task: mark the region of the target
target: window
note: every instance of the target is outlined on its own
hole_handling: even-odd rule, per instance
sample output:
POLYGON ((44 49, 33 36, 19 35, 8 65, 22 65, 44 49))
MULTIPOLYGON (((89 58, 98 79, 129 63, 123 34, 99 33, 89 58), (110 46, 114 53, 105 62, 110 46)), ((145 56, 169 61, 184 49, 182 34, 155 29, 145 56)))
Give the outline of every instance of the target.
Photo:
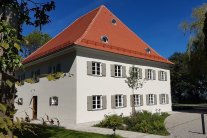
POLYGON ((167 98, 167 94, 160 94, 160 104, 167 104, 168 103, 167 98))
POLYGON ((153 71, 150 69, 148 69, 148 77, 147 78, 151 80, 153 76, 153 71))
POLYGON ((23 105, 23 98, 18 98, 17 103, 19 105, 23 105))
POLYGON ((115 106, 119 108, 120 107, 124 107, 123 103, 124 97, 123 99, 123 95, 115 95, 115 106))
POLYGON ((115 68, 115 77, 122 77, 122 66, 120 65, 116 65, 114 66, 115 68))
POLYGON ((153 94, 149 94, 149 98, 148 101, 149 99, 149 104, 152 105, 156 104, 155 103, 155 95, 153 94))
POLYGON ((135 78, 140 79, 142 78, 142 74, 141 69, 136 67, 132 67, 132 72, 133 70, 134 76, 135 78))
POLYGON ((150 48, 145 48, 145 50, 149 55, 151 52, 150 48))
POLYGON ((141 104, 141 95, 137 94, 135 94, 134 96, 133 94, 134 100, 134 106, 140 106, 141 104))
POLYGON ((102 96, 100 95, 95 95, 97 96, 92 96, 92 106, 93 110, 102 109, 102 96))
POLYGON ((108 43, 109 40, 107 36, 101 36, 101 41, 105 43, 108 43))
POLYGON ((163 71, 160 71, 160 80, 165 81, 163 80, 167 80, 167 73, 163 71))
POLYGON ((101 63, 97 62, 92 62, 92 74, 95 75, 101 75, 101 70, 102 72, 101 67, 101 63))
POLYGON ((111 21, 113 25, 116 25, 117 21, 114 19, 111 20, 111 21))
POLYGON ((56 64, 58 65, 53 65, 48 67, 48 74, 52 73, 61 72, 61 64, 56 64))
POLYGON ((51 106, 58 106, 58 97, 54 96, 52 97, 50 97, 50 103, 49 101, 50 105, 51 106))

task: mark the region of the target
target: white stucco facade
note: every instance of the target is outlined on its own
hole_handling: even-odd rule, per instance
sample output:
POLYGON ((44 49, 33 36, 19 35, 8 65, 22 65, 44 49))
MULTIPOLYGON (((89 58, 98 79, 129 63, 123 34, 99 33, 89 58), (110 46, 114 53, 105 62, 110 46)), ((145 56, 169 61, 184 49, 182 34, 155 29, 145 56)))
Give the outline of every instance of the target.
MULTIPOLYGON (((162 112, 171 111, 171 99, 170 76, 170 72, 167 66, 164 66, 164 63, 157 63, 153 61, 140 60, 140 59, 99 51, 94 51, 90 49, 78 49, 77 47, 75 54, 69 53, 56 57, 56 56, 26 67, 25 68, 26 78, 30 71, 38 68, 41 70, 41 74, 47 73, 48 66, 52 64, 60 63, 63 72, 66 73, 66 76, 55 81, 48 81, 46 77, 41 77, 39 82, 32 84, 26 83, 22 86, 17 86, 17 98, 23 98, 23 105, 15 104, 18 111, 16 114, 17 117, 25 117, 25 111, 32 118, 32 108, 31 100, 33 96, 38 96, 37 105, 37 119, 46 118, 46 114, 51 118, 58 118, 60 121, 60 125, 67 127, 68 124, 82 123, 103 120, 104 115, 115 114, 127 116, 131 114, 132 108, 130 104, 130 95, 132 95, 132 90, 125 82, 126 78, 111 77, 111 65, 114 64, 125 66, 127 77, 129 74, 129 68, 133 66, 138 67, 142 69, 142 78, 144 81, 145 75, 145 69, 153 69, 156 73, 156 80, 145 80, 142 87, 134 91, 134 94, 139 94, 143 95, 143 105, 135 108, 138 111, 143 110, 147 110, 154 113, 159 111, 162 112), (87 110, 87 96, 102 95, 106 96, 106 109, 96 110, 91 111, 87 110), (103 63, 106 65, 106 75, 104 76, 87 75, 87 61, 93 61, 103 63), (112 107, 111 96, 117 94, 126 95, 126 107, 113 109, 112 107), (146 105, 146 94, 157 94, 157 105, 146 105), (160 104, 159 99, 159 94, 164 94, 162 93, 169 95, 169 103, 165 104, 160 104), (158 81, 158 72, 159 70, 167 72, 167 81, 158 81), (52 96, 58 96, 58 106, 49 106, 49 98, 52 96)), ((23 73, 17 71, 17 75, 23 73)))

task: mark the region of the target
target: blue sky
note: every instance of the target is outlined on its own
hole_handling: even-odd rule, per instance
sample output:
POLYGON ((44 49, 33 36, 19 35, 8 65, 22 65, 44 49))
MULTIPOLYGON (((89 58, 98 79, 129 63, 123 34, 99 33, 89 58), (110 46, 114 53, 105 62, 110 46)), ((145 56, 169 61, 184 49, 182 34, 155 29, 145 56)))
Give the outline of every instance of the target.
MULTIPOLYGON (((199 6, 206 2, 206 0, 55 0, 56 4, 56 9, 50 13, 51 18, 51 22, 43 27, 42 31, 49 34, 53 37, 79 17, 84 14, 103 4, 119 18, 124 23, 133 31, 146 42, 161 55, 167 58, 175 52, 177 51, 181 52, 185 51, 189 36, 185 36, 180 27, 179 26, 182 21, 191 19, 191 13, 194 8, 199 6)), ((24 26, 23 31, 23 35, 26 35, 36 28, 29 26, 24 26)), ((41 2, 45 2, 49 0, 41 0, 41 2)))

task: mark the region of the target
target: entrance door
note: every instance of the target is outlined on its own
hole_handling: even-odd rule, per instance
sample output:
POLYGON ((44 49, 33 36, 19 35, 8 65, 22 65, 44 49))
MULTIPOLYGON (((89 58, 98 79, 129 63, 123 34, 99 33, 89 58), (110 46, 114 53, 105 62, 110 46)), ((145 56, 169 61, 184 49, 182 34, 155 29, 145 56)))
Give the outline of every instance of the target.
POLYGON ((37 96, 33 96, 33 119, 37 119, 37 96))

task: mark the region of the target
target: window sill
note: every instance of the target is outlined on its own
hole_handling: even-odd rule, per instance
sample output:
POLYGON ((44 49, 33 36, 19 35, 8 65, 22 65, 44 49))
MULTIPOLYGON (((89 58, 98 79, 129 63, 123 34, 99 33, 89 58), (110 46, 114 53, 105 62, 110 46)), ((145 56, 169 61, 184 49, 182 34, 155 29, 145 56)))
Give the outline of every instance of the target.
POLYGON ((94 74, 88 76, 99 77, 106 77, 102 75, 92 75, 94 74))
POLYGON ((165 105, 169 103, 167 103, 162 103, 159 105, 165 105))
POLYGON ((117 109, 126 108, 124 106, 122 107, 116 107, 113 109, 117 109))
POLYGON ((146 106, 153 106, 158 104, 149 104, 146 106))
POLYGON ((100 111, 105 109, 102 108, 100 109, 93 109, 89 111, 100 111))

